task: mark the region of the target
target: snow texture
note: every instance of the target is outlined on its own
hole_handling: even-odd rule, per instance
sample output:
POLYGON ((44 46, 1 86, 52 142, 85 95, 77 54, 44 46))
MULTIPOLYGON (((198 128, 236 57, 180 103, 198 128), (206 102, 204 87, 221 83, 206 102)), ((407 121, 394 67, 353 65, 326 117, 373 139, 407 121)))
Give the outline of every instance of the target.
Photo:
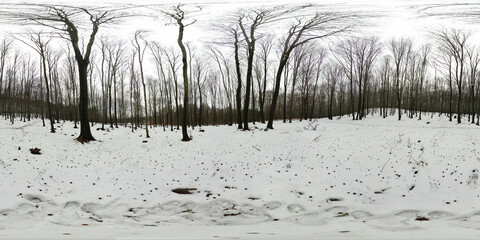
POLYGON ((264 124, 255 124, 251 131, 240 131, 228 126, 209 126, 189 131, 194 141, 180 142, 180 131, 164 131, 159 127, 151 129, 151 138, 146 139, 142 128, 132 133, 130 128, 99 130, 100 124, 91 128, 98 141, 82 144, 74 140, 78 130, 69 122, 55 124, 58 133, 51 134, 39 119, 24 123, 19 121, 13 125, 2 119, 0 124, 0 238, 65 239, 101 238, 106 239, 227 239, 232 237, 243 239, 407 239, 478 239, 480 222, 478 171, 480 164, 478 141, 479 126, 451 123, 446 117, 427 114, 421 120, 411 119, 397 121, 396 117, 382 118, 370 115, 363 121, 352 121, 348 116, 334 120, 320 119, 290 123, 275 122, 275 130, 264 131, 264 124), (190 194, 178 194, 171 191, 176 188, 197 188, 190 194), (31 155, 29 148, 41 148, 41 155, 31 155))

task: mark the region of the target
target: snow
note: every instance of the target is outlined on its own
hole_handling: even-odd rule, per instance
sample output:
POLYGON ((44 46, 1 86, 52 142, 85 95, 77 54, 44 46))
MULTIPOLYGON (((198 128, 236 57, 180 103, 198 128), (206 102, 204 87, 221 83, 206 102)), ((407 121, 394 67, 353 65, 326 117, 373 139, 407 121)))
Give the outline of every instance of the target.
POLYGON ((335 120, 317 119, 291 123, 274 122, 275 130, 264 131, 264 124, 256 124, 252 131, 244 132, 228 126, 211 126, 191 130, 192 142, 180 142, 181 131, 165 131, 160 127, 150 129, 152 138, 146 139, 142 128, 132 133, 130 128, 123 127, 101 131, 98 124, 91 128, 98 141, 82 144, 73 140, 78 132, 71 122, 56 123, 57 133, 51 134, 39 119, 11 124, 5 120, 0 120, 0 238, 81 239, 85 238, 156 239, 221 239, 232 237, 251 239, 383 239, 387 238, 410 239, 478 239, 480 218, 478 203, 480 198, 477 183, 479 165, 478 126, 467 123, 459 124, 449 122, 447 117, 427 114, 420 120, 404 118, 401 122, 394 116, 383 119, 376 115, 361 121, 353 121, 347 116, 335 120), (192 194, 179 195, 170 190, 182 188, 198 188, 192 194), (29 148, 41 148, 41 155, 31 155, 29 148), (426 217, 429 221, 416 221, 420 217, 426 217))

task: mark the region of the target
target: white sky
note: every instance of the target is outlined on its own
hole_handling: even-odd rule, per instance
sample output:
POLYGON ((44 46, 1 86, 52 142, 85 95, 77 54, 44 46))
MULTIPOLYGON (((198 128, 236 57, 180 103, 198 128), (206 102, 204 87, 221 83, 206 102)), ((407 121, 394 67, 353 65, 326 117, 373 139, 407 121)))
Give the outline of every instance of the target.
MULTIPOLYGON (((428 5, 443 3, 448 6, 439 6, 428 11, 432 13, 454 12, 461 13, 467 8, 472 8, 472 6, 450 6, 451 3, 479 4, 473 7, 480 9, 480 1, 476 0, 464 1, 458 2, 454 0, 433 0, 428 1, 408 0, 331 0, 309 1, 304 0, 256 1, 252 0, 248 1, 216 0, 188 0, 182 2, 189 3, 197 3, 203 5, 202 15, 198 17, 198 22, 190 27, 185 35, 187 41, 209 40, 212 34, 210 26, 211 22, 218 22, 221 18, 229 15, 244 7, 269 6, 284 4, 292 4, 313 3, 318 5, 325 9, 338 10, 346 10, 354 12, 379 14, 381 16, 366 20, 372 25, 358 29, 360 33, 376 35, 383 39, 389 39, 393 37, 403 36, 415 38, 420 41, 424 40, 427 31, 441 26, 463 28, 475 31, 479 27, 476 24, 468 23, 462 19, 451 17, 429 17, 419 14, 420 10, 428 5)), ((145 21, 133 24, 131 20, 129 27, 125 27, 124 30, 128 29, 132 32, 136 30, 139 25, 148 30, 153 34, 155 39, 161 39, 165 42, 174 42, 176 39, 176 29, 169 29, 162 23, 158 21, 145 21)), ((144 3, 157 2, 176 4, 178 1, 153 1, 151 0, 144 3)), ((101 0, 99 1, 112 2, 112 0, 101 0)), ((281 27, 278 31, 282 32, 281 27)))
MULTIPOLYGON (((296 0, 263 0, 259 1, 251 0, 242 0, 238 1, 228 0, 185 0, 181 3, 190 4, 200 4, 203 8, 201 15, 197 17, 197 23, 189 27, 185 34, 186 41, 207 40, 213 35, 209 26, 211 22, 217 21, 243 7, 252 7, 265 5, 270 6, 284 4, 292 4, 313 3, 332 10, 349 10, 355 12, 380 14, 381 17, 370 19, 372 26, 359 30, 367 34, 375 34, 383 39, 387 39, 397 36, 403 36, 420 38, 425 35, 426 30, 440 26, 450 26, 471 29, 475 30, 478 26, 453 17, 445 19, 438 17, 420 17, 419 10, 427 6, 435 5, 438 7, 427 10, 431 13, 445 13, 452 12, 459 13, 476 8, 480 9, 480 1, 476 0, 320 0, 316 1, 296 0), (477 4, 475 5, 461 5, 463 4, 477 4)), ((141 18, 133 18, 110 30, 103 29, 100 31, 121 38, 130 39, 136 29, 148 30, 150 37, 165 43, 175 43, 176 37, 176 28, 165 26, 164 19, 156 20, 141 18)), ((1 2, 22 3, 53 3, 77 5, 122 4, 156 4, 175 5, 180 1, 164 0, 80 0, 36 0, 14 1, 10 0, 1 2)))
MULTIPOLYGON (((181 3, 190 4, 197 4, 202 6, 201 14, 196 17, 198 21, 193 25, 188 27, 185 33, 185 41, 201 47, 203 43, 207 43, 214 37, 218 37, 220 33, 212 31, 211 22, 221 22, 226 17, 242 8, 280 5, 285 4, 297 5, 311 3, 318 5, 318 9, 349 11, 361 13, 376 13, 379 17, 367 19, 368 25, 356 30, 361 34, 378 36, 383 40, 388 40, 394 37, 404 36, 414 38, 415 42, 422 43, 428 39, 427 31, 441 26, 463 28, 476 32, 478 27, 477 21, 466 21, 465 19, 452 16, 456 14, 460 14, 480 8, 480 0, 321 0, 315 1, 297 0, 264 0, 260 1, 250 0, 185 0, 181 3), (439 14, 445 16, 429 16, 432 14, 439 14), (430 7, 425 11, 420 11, 426 7, 430 7), (420 13, 429 13, 424 16, 420 13)), ((165 26, 166 18, 161 18, 156 20, 148 18, 132 18, 117 26, 101 29, 99 34, 106 34, 112 37, 126 40, 126 44, 130 44, 134 32, 139 29, 148 31, 148 39, 158 41, 167 46, 170 45, 176 47, 177 30, 176 26, 165 26)), ((136 1, 130 0, 72 0, 42 0, 8 1, 0 0, 4 3, 45 3, 95 6, 107 4, 154 4, 176 5, 180 1, 164 0, 140 0, 136 1)), ((0 26, 0 30, 12 31, 11 28, 0 26)), ((276 32, 282 32, 282 28, 277 26, 276 32)), ((19 31, 16 27, 13 31, 19 31)), ((475 36, 475 41, 479 38, 475 36)), ((271 28, 262 31, 271 30, 271 28)))

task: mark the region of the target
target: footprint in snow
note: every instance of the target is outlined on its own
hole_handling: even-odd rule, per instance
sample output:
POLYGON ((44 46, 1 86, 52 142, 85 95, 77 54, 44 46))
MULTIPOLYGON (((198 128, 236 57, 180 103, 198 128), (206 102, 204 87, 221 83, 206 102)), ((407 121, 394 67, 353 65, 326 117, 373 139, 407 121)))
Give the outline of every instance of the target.
POLYGON ((86 203, 84 204, 79 208, 85 212, 90 213, 92 213, 98 210, 103 209, 103 206, 99 204, 93 203, 86 203))
POLYGON ((478 171, 479 170, 475 169, 471 172, 473 173, 469 176, 469 178, 467 182, 470 185, 476 185, 478 180, 478 171))
POLYGON ((45 200, 42 196, 38 195, 29 194, 25 194, 25 199, 26 199, 31 202, 36 203, 44 202, 45 200))
POLYGON ((297 213, 305 211, 305 208, 302 206, 298 204, 291 204, 287 206, 288 211, 292 213, 297 213))
POLYGON ((279 208, 282 204, 280 202, 276 201, 271 201, 273 202, 269 202, 264 204, 265 208, 269 210, 273 210, 279 208))
POLYGON ((409 218, 413 218, 419 215, 420 212, 417 210, 403 210, 405 211, 401 211, 395 214, 395 216, 397 216, 409 218))
POLYGON ((311 213, 308 213, 297 215, 290 217, 287 218, 281 221, 285 221, 293 223, 298 224, 309 226, 318 226, 323 225, 327 223, 325 217, 322 217, 322 212, 315 212, 311 213))
POLYGON ((368 218, 374 216, 370 213, 365 211, 359 210, 358 210, 356 211, 350 212, 349 215, 353 217, 355 219, 361 219, 368 218))
POLYGON ((429 218, 433 220, 446 218, 451 217, 454 215, 448 212, 442 211, 432 211, 427 214, 427 215, 429 218))
POLYGON ((80 205, 80 203, 76 201, 68 201, 70 202, 66 202, 64 206, 65 210, 66 209, 78 208, 80 205))

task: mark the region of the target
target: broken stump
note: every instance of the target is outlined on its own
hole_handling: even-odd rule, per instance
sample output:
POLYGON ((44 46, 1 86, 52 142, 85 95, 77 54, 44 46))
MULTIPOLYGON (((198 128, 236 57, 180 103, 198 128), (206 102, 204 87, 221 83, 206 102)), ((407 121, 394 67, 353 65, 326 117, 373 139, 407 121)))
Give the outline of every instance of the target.
POLYGON ((33 148, 29 149, 31 153, 37 155, 41 154, 40 151, 41 149, 36 148, 33 148))

